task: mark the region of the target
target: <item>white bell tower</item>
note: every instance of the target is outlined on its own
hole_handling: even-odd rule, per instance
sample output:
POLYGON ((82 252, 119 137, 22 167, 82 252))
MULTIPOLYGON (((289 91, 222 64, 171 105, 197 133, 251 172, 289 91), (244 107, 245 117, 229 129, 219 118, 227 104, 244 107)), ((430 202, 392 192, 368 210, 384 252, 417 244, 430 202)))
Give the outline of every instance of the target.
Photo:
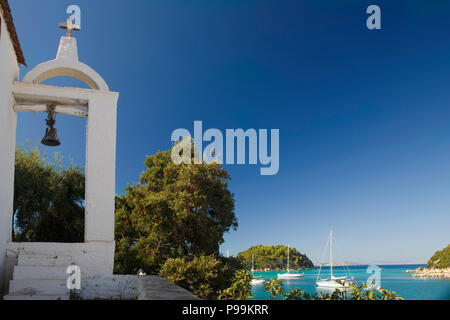
MULTIPOLYGON (((0 245, 0 249, 6 247, 6 259, 4 266, 6 280, 12 280, 12 270, 17 263, 19 255, 54 256, 70 257, 70 262, 80 267, 82 275, 86 277, 92 274, 112 275, 113 271, 115 242, 114 241, 116 128, 117 103, 119 94, 111 91, 101 76, 89 66, 79 61, 76 39, 72 37, 72 30, 79 30, 70 17, 66 23, 60 25, 67 30, 66 36, 61 37, 56 59, 41 63, 27 73, 21 82, 14 82, 11 87, 12 97, 9 111, 0 113, 2 123, 12 124, 2 129, 2 139, 12 146, 1 149, 8 152, 0 155, 3 170, 9 170, 6 179, 0 179, 0 189, 6 196, 0 197, 0 235, 0 241, 7 241, 0 245), (54 107, 54 112, 83 118, 87 118, 86 145, 85 234, 84 243, 19 243, 11 242, 12 216, 14 183, 13 179, 17 112, 47 112, 49 106, 54 107), (88 85, 90 89, 42 85, 41 81, 58 76, 71 77, 82 81, 88 85), (4 209, 10 207, 10 211, 4 209)), ((5 255, 4 250, 0 255, 5 255)))

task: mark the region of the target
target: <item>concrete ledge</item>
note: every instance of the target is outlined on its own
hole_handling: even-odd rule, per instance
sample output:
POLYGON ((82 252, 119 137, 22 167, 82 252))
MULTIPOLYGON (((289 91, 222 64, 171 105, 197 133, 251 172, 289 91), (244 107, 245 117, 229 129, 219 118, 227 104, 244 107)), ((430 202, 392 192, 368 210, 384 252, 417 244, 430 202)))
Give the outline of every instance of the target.
MULTIPOLYGON (((155 276, 119 275, 107 276, 97 275, 97 276, 82 279, 81 290, 75 290, 82 300, 186 300, 200 300, 199 298, 183 288, 163 278, 155 276)), ((29 280, 14 280, 10 282, 10 291, 4 300, 46 300, 69 299, 69 292, 66 287, 66 280, 29 280)))
POLYGON ((138 296, 138 276, 134 275, 120 275, 104 276, 98 275, 88 278, 83 278, 81 282, 81 291, 77 290, 81 298, 85 300, 136 300, 138 296))
POLYGON ((138 292, 139 290, 138 300, 201 300, 193 294, 187 290, 165 279, 158 276, 139 276, 138 281, 138 292))
POLYGON ((66 294, 62 295, 8 295, 4 296, 3 300, 16 300, 20 301, 35 300, 41 301, 46 300, 69 300, 68 296, 69 295, 66 294))
POLYGON ((8 242, 7 246, 6 273, 6 283, 11 282, 12 293, 7 299, 30 299, 29 295, 23 294, 25 289, 36 291, 34 299, 44 298, 55 299, 54 293, 63 292, 65 282, 67 278, 65 263, 73 262, 81 268, 81 288, 79 292, 80 298, 88 300, 99 299, 178 300, 201 300, 187 290, 159 276, 113 275, 114 242, 61 243, 22 243, 8 242), (49 291, 51 295, 43 295, 49 291), (19 259, 22 264, 18 265, 19 259))

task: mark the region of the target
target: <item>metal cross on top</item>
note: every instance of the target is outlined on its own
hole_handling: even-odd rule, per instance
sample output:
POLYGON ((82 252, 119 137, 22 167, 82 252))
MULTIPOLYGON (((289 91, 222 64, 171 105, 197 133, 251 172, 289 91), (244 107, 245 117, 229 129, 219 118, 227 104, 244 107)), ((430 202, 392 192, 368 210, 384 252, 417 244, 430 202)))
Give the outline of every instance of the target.
POLYGON ((67 30, 66 35, 66 37, 71 37, 72 35, 72 30, 76 30, 78 31, 80 30, 80 26, 72 23, 72 17, 68 17, 67 22, 65 23, 60 23, 59 26, 60 28, 65 29, 67 30))

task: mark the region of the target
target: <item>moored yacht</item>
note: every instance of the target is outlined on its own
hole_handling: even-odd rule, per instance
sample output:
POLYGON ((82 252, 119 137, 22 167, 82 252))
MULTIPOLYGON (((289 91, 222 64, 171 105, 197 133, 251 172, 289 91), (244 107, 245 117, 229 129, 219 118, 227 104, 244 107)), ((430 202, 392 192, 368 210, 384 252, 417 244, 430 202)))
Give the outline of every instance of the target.
MULTIPOLYGON (((253 280, 252 278, 251 283, 252 285, 256 285, 265 283, 265 279, 264 279, 260 276, 253 276, 253 280)), ((254 257, 252 254, 252 266, 251 271, 253 275, 254 269, 254 257)))
POLYGON ((322 264, 320 267, 317 277, 316 281, 316 285, 319 287, 326 288, 331 288, 342 289, 348 287, 352 282, 353 281, 349 281, 349 277, 348 276, 338 277, 334 276, 333 273, 333 231, 331 230, 327 244, 329 243, 330 251, 330 278, 324 279, 320 278, 321 268, 322 270, 322 264))
POLYGON ((301 278, 305 275, 303 273, 291 272, 289 268, 289 256, 290 248, 288 244, 288 249, 287 264, 287 268, 286 273, 279 273, 277 276, 278 279, 296 279, 301 278))

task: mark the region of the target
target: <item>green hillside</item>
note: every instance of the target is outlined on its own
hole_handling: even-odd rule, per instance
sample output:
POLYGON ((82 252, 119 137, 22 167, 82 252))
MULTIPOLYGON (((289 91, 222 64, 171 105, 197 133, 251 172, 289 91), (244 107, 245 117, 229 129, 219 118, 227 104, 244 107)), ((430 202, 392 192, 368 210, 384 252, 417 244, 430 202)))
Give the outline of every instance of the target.
MULTIPOLYGON (((238 253, 237 257, 242 258, 251 267, 252 255, 254 256, 254 269, 267 269, 274 270, 285 269, 287 266, 287 257, 288 247, 283 245, 269 246, 257 245, 249 248, 248 250, 238 253)), ((294 248, 290 248, 290 269, 295 269, 314 268, 313 264, 305 254, 302 254, 294 248)))
POLYGON ((450 267, 450 245, 447 246, 447 247, 441 250, 434 253, 434 254, 429 260, 426 267, 429 268, 446 268, 450 267))

